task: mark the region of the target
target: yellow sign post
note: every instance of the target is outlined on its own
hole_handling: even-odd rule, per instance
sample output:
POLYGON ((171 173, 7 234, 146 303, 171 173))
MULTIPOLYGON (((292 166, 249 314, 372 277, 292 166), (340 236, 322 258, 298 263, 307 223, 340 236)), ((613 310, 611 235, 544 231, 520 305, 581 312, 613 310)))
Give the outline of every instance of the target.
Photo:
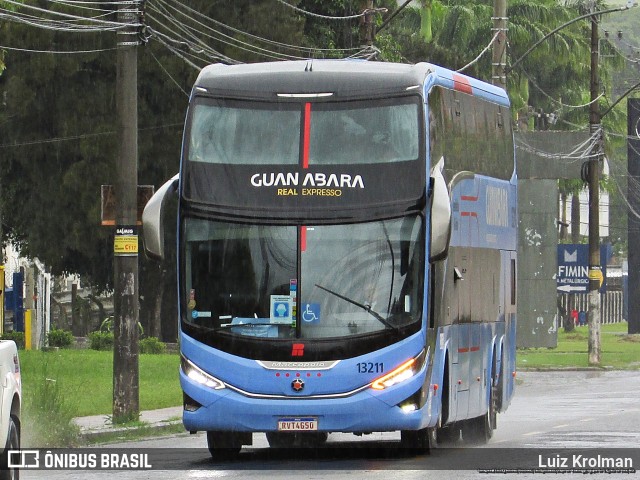
POLYGON ((124 226, 116 228, 114 239, 114 254, 117 256, 134 256, 138 254, 138 241, 137 228, 134 226, 124 226))
POLYGON ((32 350, 32 309, 24 309, 24 332, 25 350, 32 350))

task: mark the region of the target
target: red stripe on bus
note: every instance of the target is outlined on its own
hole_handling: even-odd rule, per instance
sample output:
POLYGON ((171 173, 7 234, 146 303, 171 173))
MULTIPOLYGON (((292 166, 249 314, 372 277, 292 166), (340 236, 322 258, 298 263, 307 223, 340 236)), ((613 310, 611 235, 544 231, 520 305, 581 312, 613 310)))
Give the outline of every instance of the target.
POLYGON ((466 77, 453 73, 454 90, 469 94, 473 94, 473 90, 469 81, 466 77))
POLYGON ((304 121, 303 144, 303 168, 307 169, 309 165, 309 155, 310 133, 310 127, 311 107, 311 103, 305 103, 304 121))
POLYGON ((466 217, 473 217, 477 218, 478 216, 479 215, 475 212, 468 212, 464 211, 466 212, 461 212, 461 216, 466 217))
POLYGON ((475 352, 480 350, 480 347, 478 346, 474 346, 469 348, 467 347, 463 347, 458 349, 458 352, 461 353, 475 352))
POLYGON ((306 226, 301 226, 300 229, 300 244, 301 252, 305 252, 306 250, 307 236, 307 230, 306 226))
POLYGON ((462 195, 461 198, 461 200, 466 201, 474 201, 472 202, 478 201, 479 197, 477 196, 470 196, 462 195))

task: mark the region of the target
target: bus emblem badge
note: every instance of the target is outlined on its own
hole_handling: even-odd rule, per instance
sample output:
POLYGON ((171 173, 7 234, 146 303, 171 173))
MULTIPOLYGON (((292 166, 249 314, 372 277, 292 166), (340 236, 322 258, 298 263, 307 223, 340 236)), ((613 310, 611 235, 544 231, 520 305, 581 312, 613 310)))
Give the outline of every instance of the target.
POLYGON ((300 379, 296 379, 292 381, 291 386, 294 391, 299 392, 303 390, 304 388, 304 381, 300 379))

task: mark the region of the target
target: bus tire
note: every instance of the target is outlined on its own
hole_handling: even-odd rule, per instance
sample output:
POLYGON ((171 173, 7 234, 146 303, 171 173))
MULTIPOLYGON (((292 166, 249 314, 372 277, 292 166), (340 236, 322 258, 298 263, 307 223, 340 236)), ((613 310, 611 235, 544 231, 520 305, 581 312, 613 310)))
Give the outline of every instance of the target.
POLYGON ((242 443, 232 432, 220 431, 207 431, 207 441, 208 449, 212 458, 219 461, 224 460, 231 460, 237 457, 242 447, 242 443))
POLYGON ((484 415, 467 420, 463 422, 462 434, 463 440, 467 443, 487 443, 493 435, 493 432, 496 427, 496 423, 497 417, 494 387, 490 387, 490 396, 487 411, 484 415))
POLYGON ((405 430, 401 431, 401 446, 406 449, 419 453, 425 453, 433 449, 437 448, 438 442, 437 430, 436 427, 430 427, 417 430, 405 430))
POLYGON ((449 415, 449 410, 450 404, 449 400, 450 396, 449 385, 449 367, 447 361, 445 365, 442 382, 442 391, 441 404, 438 422, 436 426, 436 435, 439 443, 454 443, 458 441, 460 437, 460 429, 458 424, 456 423, 447 424, 449 415))

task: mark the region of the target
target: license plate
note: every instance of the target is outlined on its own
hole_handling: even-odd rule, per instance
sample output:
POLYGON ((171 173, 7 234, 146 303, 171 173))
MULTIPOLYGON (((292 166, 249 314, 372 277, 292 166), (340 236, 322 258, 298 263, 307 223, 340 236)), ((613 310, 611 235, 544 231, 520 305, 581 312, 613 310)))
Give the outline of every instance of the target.
POLYGON ((278 419, 278 431, 316 431, 318 428, 318 422, 317 418, 311 417, 288 417, 278 419))

